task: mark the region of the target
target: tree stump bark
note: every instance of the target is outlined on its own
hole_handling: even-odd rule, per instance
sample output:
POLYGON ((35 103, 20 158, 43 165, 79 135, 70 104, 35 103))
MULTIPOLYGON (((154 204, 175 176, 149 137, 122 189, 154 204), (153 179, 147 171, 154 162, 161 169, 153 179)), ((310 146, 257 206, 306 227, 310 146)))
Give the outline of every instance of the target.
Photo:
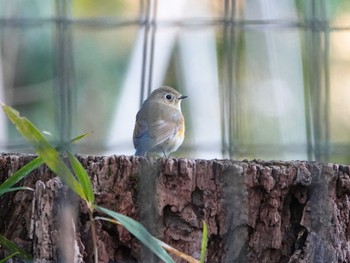
MULTIPOLYGON (((349 166, 297 161, 290 162, 238 161, 225 160, 155 159, 121 156, 87 156, 79 158, 91 177, 98 205, 127 215, 143 223, 150 232, 173 247, 199 259, 203 220, 208 224, 209 243, 206 262, 350 262, 349 196, 350 192, 349 166)), ((89 217, 85 205, 47 169, 44 165, 33 172, 19 184, 32 187, 34 191, 20 191, 3 195, 0 199, 0 233, 33 255, 36 262, 93 262, 92 246, 89 217)), ((156 258, 122 227, 97 220, 99 262, 160 262, 156 258)), ((35 157, 32 155, 1 154, 0 159, 0 183, 35 157)), ((0 259, 6 255, 6 251, 0 248, 0 259)), ((185 262, 178 258, 173 258, 178 262, 185 262)))

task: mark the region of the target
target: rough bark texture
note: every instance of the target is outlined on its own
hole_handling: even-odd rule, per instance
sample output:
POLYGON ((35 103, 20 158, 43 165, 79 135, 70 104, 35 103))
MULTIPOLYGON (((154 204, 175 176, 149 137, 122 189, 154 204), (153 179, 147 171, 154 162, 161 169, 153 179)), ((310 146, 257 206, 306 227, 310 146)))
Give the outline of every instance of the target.
MULTIPOLYGON (((98 204, 105 207, 132 217, 141 222, 155 235, 165 242, 181 251, 193 256, 199 258, 202 227, 202 221, 207 222, 209 229, 209 244, 206 262, 350 262, 350 222, 349 218, 350 204, 349 200, 350 188, 349 166, 304 162, 280 162, 213 160, 169 159, 147 159, 134 157, 116 156, 102 157, 88 156, 79 158, 90 174, 98 204)), ((34 192, 26 191, 5 194, 0 200, 0 234, 11 240, 32 254, 37 262, 93 262, 92 245, 89 219, 86 206, 43 166, 28 176, 21 184, 34 188, 34 192)), ((159 262, 156 258, 122 227, 99 221, 97 223, 99 262, 159 262)), ((12 173, 31 160, 34 156, 1 154, 0 159, 0 182, 4 181, 12 173)), ((0 249, 0 259, 7 253, 0 249)), ((185 262, 177 258, 176 262, 185 262)))

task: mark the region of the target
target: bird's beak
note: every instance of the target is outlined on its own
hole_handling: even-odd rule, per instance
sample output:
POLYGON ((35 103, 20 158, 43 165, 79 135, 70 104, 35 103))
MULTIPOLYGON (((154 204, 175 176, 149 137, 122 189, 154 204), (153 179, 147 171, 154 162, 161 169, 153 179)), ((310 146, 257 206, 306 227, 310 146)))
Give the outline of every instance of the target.
POLYGON ((187 98, 189 96, 185 96, 183 95, 178 98, 180 100, 187 98))

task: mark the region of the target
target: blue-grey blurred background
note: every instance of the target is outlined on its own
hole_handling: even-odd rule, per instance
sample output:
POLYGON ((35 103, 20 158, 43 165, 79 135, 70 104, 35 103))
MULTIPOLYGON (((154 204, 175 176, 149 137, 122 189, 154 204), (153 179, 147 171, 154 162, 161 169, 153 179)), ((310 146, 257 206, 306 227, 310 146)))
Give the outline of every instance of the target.
MULTIPOLYGON (((163 85, 172 86, 189 97, 182 104, 186 122, 186 140, 175 156, 198 158, 269 159, 289 160, 296 159, 350 163, 350 0, 272 0, 268 1, 260 0, 98 0, 0 0, 0 100, 14 107, 31 120, 42 130, 49 132, 48 138, 56 145, 82 133, 93 131, 91 135, 79 142, 74 151, 84 154, 133 154, 132 134, 135 117, 141 103, 151 91, 163 85)), ((28 152, 32 150, 0 112, 0 152, 28 152)))

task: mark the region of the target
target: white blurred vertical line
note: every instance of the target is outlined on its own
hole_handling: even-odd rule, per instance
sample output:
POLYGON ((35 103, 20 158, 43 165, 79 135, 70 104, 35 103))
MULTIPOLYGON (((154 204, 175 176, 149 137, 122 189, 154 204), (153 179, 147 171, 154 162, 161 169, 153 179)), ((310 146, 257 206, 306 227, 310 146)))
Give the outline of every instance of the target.
MULTIPOLYGON (((7 131, 7 127, 5 115, 1 109, 0 112, 0 151, 6 152, 7 131)), ((3 75, 2 58, 0 55, 0 102, 5 103, 5 99, 4 88, 5 88, 3 75)), ((0 51, 1 49, 1 44, 0 46, 0 51)))
MULTIPOLYGON (((262 29, 257 29, 246 35, 246 54, 247 58, 246 69, 251 74, 246 86, 250 93, 250 109, 257 118, 253 119, 252 127, 259 127, 263 129, 254 129, 251 138, 256 145, 265 145, 265 155, 256 157, 266 159, 275 158, 288 160, 293 159, 307 159, 307 135, 303 75, 301 41, 297 29, 289 28, 284 30, 268 27, 262 29), (267 125, 267 123, 275 123, 277 128, 267 125), (256 43, 256 39, 261 39, 260 45, 256 43), (265 59, 262 64, 259 58, 265 59), (271 134, 266 134, 267 130, 271 134), (270 151, 276 147, 275 151, 270 151), (254 36, 253 41, 250 37, 254 36)), ((276 0, 270 1, 257 0, 253 2, 247 1, 245 8, 245 19, 263 21, 291 19, 297 21, 297 12, 294 1, 280 1, 276 0)))
MULTIPOLYGON (((11 104, 13 97, 13 91, 15 76, 15 67, 17 62, 19 51, 20 35, 17 30, 15 30, 10 26, 4 26, 2 30, 2 38, 0 42, 0 50, 4 51, 0 54, 0 102, 7 103, 11 104), (5 101, 5 89, 7 86, 6 95, 7 101, 5 101)), ((20 1, 12 0, 14 1, 9 1, 1 6, 1 11, 3 18, 7 18, 12 19, 18 17, 19 12, 21 4, 20 1)), ((0 110, 0 151, 6 151, 8 142, 7 122, 6 117, 2 110, 0 110)))
MULTIPOLYGON (((188 96, 188 100, 190 111, 191 130, 191 157, 198 158, 218 158, 222 156, 222 143, 221 139, 222 133, 220 120, 219 87, 217 53, 215 31, 215 27, 205 27, 203 28, 184 28, 179 37, 181 64, 181 68, 184 82, 184 89, 188 96)), ((210 2, 206 0, 199 0, 187 2, 187 8, 183 10, 185 17, 202 16, 206 16, 210 14, 210 2)))
POLYGON ((72 42, 72 30, 71 25, 67 22, 70 18, 70 7, 71 9, 70 1, 66 0, 56 0, 56 16, 60 18, 60 21, 57 21, 55 25, 54 40, 55 45, 54 50, 55 60, 54 71, 57 76, 55 79, 56 81, 55 87, 56 107, 56 120, 60 144, 69 140, 72 136, 74 121, 74 114, 73 110, 75 110, 73 104, 75 92, 73 87, 74 79, 73 53, 72 42))
POLYGON ((152 18, 150 22, 151 22, 152 28, 151 26, 150 41, 149 61, 148 70, 149 74, 148 85, 148 95, 150 94, 152 90, 153 70, 154 61, 155 45, 155 39, 157 27, 157 0, 153 0, 155 1, 152 1, 152 9, 153 11, 151 15, 152 18))
POLYGON ((154 13, 155 15, 156 2, 154 2, 158 0, 147 0, 146 3, 145 14, 141 21, 143 25, 142 29, 143 33, 143 39, 142 58, 141 81, 141 87, 140 106, 147 97, 150 91, 150 84, 152 79, 152 75, 150 72, 150 68, 153 61, 152 57, 153 53, 154 43, 154 37, 152 37, 155 33, 154 25, 156 24, 154 13))
POLYGON ((222 87, 220 90, 221 123, 221 132, 222 150, 222 154, 224 158, 230 156, 230 120, 229 112, 230 105, 230 101, 226 99, 229 98, 232 85, 232 65, 233 61, 230 60, 233 51, 232 44, 233 37, 232 36, 233 27, 232 23, 233 17, 233 9, 230 0, 225 0, 224 5, 224 17, 225 19, 223 31, 223 37, 222 60, 222 78, 221 83, 222 87))

